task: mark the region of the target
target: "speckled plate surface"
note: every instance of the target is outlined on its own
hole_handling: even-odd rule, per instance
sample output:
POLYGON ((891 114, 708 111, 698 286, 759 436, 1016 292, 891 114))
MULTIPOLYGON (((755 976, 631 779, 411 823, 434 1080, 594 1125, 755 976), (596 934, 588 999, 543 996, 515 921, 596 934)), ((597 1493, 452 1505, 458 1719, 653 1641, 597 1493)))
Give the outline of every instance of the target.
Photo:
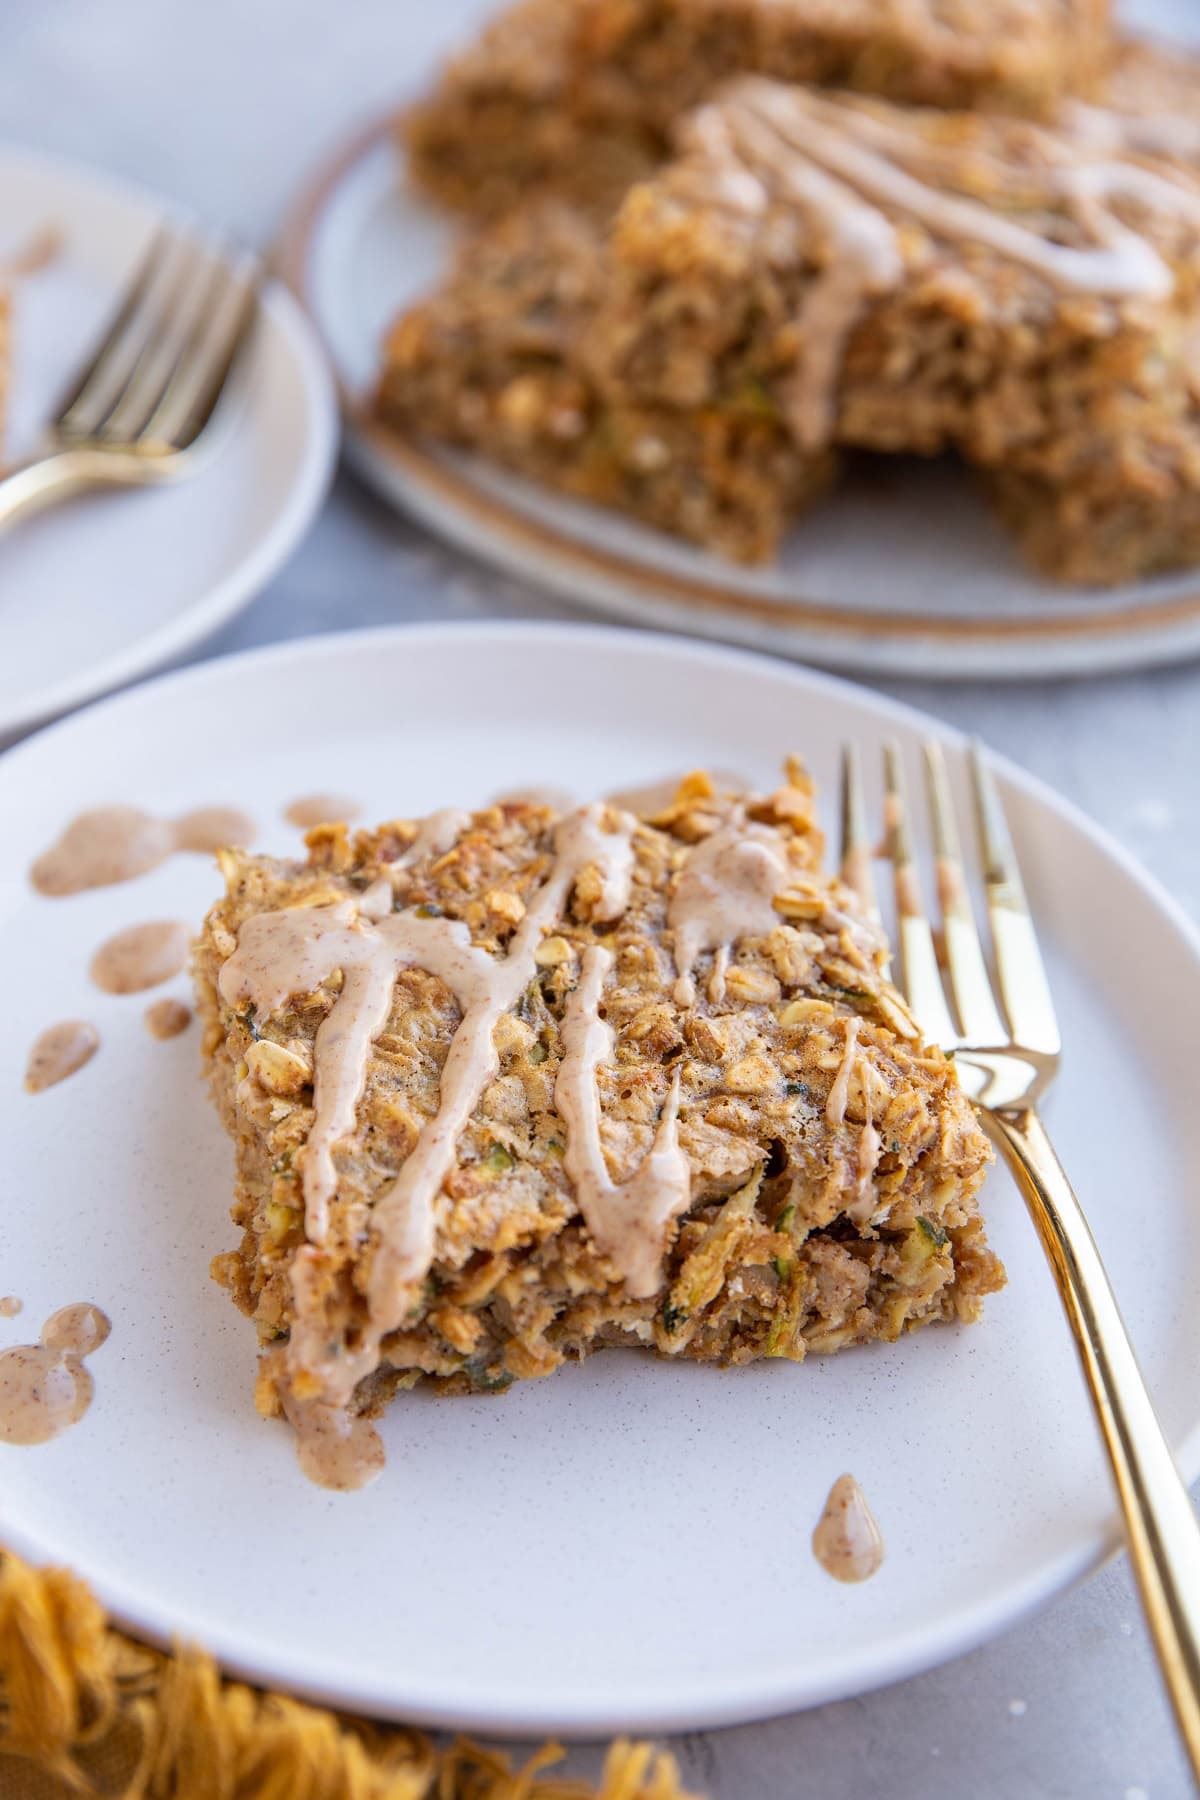
POLYGON ((281 241, 280 268, 314 321, 330 353, 341 389, 349 458, 379 491, 444 537, 494 565, 562 596, 637 623, 719 638, 853 670, 930 677, 1021 678, 1106 671, 1177 660, 1200 652, 1200 572, 1192 571, 1107 590, 1070 589, 1039 579, 1026 567, 966 474, 948 463, 874 461, 793 528, 774 567, 742 568, 613 512, 563 498, 475 458, 402 438, 375 423, 367 410, 385 330, 400 309, 435 284, 446 267, 455 228, 407 189, 390 119, 384 120, 330 158, 302 196, 281 241))
MULTIPOLYGON (((1092 1569, 1117 1540, 1109 1480, 1065 1325, 1031 1228, 1005 1176, 990 1179, 984 1207, 1011 1280, 976 1328, 934 1328, 892 1346, 727 1371, 614 1352, 494 1398, 399 1397, 382 1424, 389 1466, 373 1488, 338 1496, 305 1483, 285 1427, 257 1419, 252 1404, 255 1334, 206 1274, 211 1255, 230 1246, 231 1152, 199 1084, 197 1032, 156 1044, 141 1022, 145 998, 100 995, 87 981, 91 952, 116 927, 147 919, 198 919, 219 884, 207 860, 182 856, 125 886, 48 901, 30 891, 23 872, 70 815, 89 805, 124 800, 166 814, 232 801, 257 817, 264 848, 299 846, 281 811, 299 793, 357 796, 367 817, 414 813, 549 779, 584 796, 706 763, 768 783, 788 747, 810 757, 831 820, 838 744, 854 735, 872 768, 885 737, 899 739, 914 776, 921 737, 942 738, 958 782, 963 744, 947 727, 843 682, 738 652, 602 627, 493 625, 365 632, 272 648, 167 677, 94 707, 0 758, 1 928, 8 951, 0 1061, 5 1127, 0 1290, 22 1296, 24 1314, 0 1323, 0 1348, 29 1339, 57 1306, 91 1300, 111 1314, 112 1336, 90 1359, 97 1397, 79 1426, 40 1449, 0 1448, 0 1543, 80 1569, 122 1620, 154 1638, 200 1638, 236 1670, 370 1713, 510 1732, 691 1728, 759 1717, 852 1694, 920 1670, 982 1641, 1092 1569), (883 1570, 861 1588, 838 1587, 811 1558, 810 1534, 832 1480, 848 1469, 861 1479, 888 1542, 883 1570), (53 1019, 93 1019, 101 1051, 71 1080, 32 1098, 19 1091, 27 1046, 53 1019)), ((1008 768, 1004 787, 1063 1018, 1067 1056, 1048 1119, 1094 1226, 1185 1473, 1200 1473, 1200 1217, 1200 1118, 1193 1100, 1200 1014, 1198 940, 1175 908, 1109 841, 1046 789, 1008 768)))

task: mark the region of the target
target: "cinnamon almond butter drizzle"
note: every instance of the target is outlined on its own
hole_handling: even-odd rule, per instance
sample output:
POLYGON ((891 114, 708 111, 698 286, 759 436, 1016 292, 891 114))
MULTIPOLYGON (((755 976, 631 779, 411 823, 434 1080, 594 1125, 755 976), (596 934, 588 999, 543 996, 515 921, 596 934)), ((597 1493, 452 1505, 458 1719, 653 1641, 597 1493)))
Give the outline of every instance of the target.
POLYGON ((1200 119, 1169 112, 1151 115, 1126 112, 1076 101, 1068 104, 1067 117, 1073 134, 1079 141, 1106 153, 1147 155, 1190 160, 1200 157, 1200 119))
POLYGON ((630 1296, 641 1299, 653 1295, 660 1284, 666 1227, 690 1202, 690 1165, 678 1142, 679 1074, 673 1078, 651 1150, 634 1174, 622 1185, 613 1182, 603 1155, 597 1071, 612 1056, 613 1031, 598 1011, 605 977, 613 964, 612 952, 595 944, 583 954, 579 981, 569 998, 562 1026, 563 1057, 555 1085, 555 1103, 568 1132, 564 1164, 584 1219, 599 1249, 622 1269, 630 1296))
MULTIPOLYGON (((104 1344, 112 1328, 106 1313, 90 1303, 77 1303, 59 1309, 45 1322, 38 1344, 17 1345, 0 1353, 0 1442, 17 1445, 39 1445, 56 1437, 83 1418, 94 1396, 93 1380, 83 1360, 104 1344)), ((7 1316, 20 1309, 20 1302, 3 1309, 7 1316)))
POLYGON ((428 855, 441 855, 447 853, 457 842, 469 825, 471 816, 468 812, 455 808, 445 808, 430 814, 421 824, 413 840, 401 855, 390 865, 388 871, 394 886, 398 885, 394 877, 408 871, 428 855))
MULTIPOLYGON (((1062 202, 1087 241, 1082 245, 1063 244, 1004 212, 947 189, 955 148, 902 131, 863 105, 755 76, 743 76, 726 87, 719 102, 699 109, 683 129, 682 144, 695 153, 672 176, 683 195, 699 193, 717 210, 754 219, 782 198, 808 222, 821 264, 800 305, 797 365, 782 397, 791 430, 802 447, 814 449, 828 441, 834 427, 837 383, 845 347, 870 298, 897 288, 905 268, 893 213, 920 223, 936 236, 982 246, 1042 277, 1058 290, 1124 300, 1161 299, 1174 287, 1174 273, 1152 243, 1117 214, 1113 203, 1123 201, 1200 229, 1200 192, 1163 172, 1121 158, 1119 151, 1172 146, 1191 137, 1175 129, 1147 133, 1126 117, 1078 107, 1070 117, 1074 138, 1039 137, 1050 153, 1038 175, 1050 200, 1062 202)), ((998 189, 1028 186, 1029 172, 981 152, 998 189)))
POLYGON ((221 995, 230 1005, 253 1003, 260 1017, 270 1016, 292 995, 314 991, 341 970, 341 993, 318 1031, 314 1046, 314 1121, 302 1163, 307 1243, 295 1255, 292 1274, 296 1320, 291 1343, 296 1362, 320 1371, 330 1403, 345 1404, 360 1379, 378 1365, 380 1340, 399 1325, 434 1256, 437 1194, 454 1161, 457 1141, 500 1063, 492 1038, 497 1022, 517 1001, 536 973, 535 954, 545 932, 559 919, 581 870, 596 864, 603 884, 597 916, 616 919, 627 907, 633 866, 632 817, 593 806, 564 817, 555 833, 555 858, 545 881, 534 894, 504 958, 473 945, 465 924, 408 909, 377 916, 388 885, 380 881, 360 901, 266 913, 247 921, 220 978, 221 995), (314 1300, 322 1246, 327 1234, 329 1203, 336 1191, 335 1144, 353 1130, 371 1044, 387 1021, 396 977, 405 967, 419 967, 442 980, 463 1013, 442 1069, 439 1109, 425 1124, 397 1179, 378 1198, 372 1217, 373 1252, 368 1295, 368 1322, 360 1349, 330 1361, 314 1300))
POLYGON ((843 1056, 826 1102, 826 1119, 830 1126, 835 1128, 844 1122, 849 1092, 849 1084, 856 1065, 859 1033, 861 1023, 857 1015, 846 1019, 844 1023, 844 1043, 843 1056))
POLYGON ((843 1054, 826 1102, 826 1119, 832 1128, 844 1124, 852 1079, 857 1073, 861 1086, 865 1117, 860 1132, 856 1155, 856 1196, 847 1208, 848 1215, 858 1223, 869 1217, 874 1205, 872 1182, 882 1150, 882 1141, 874 1123, 871 1107, 871 1095, 866 1060, 859 1048, 860 1019, 856 1016, 845 1019, 843 1054))
MULTIPOLYGON (((302 1161, 306 1238, 291 1266, 294 1318, 288 1353, 291 1374, 305 1373, 304 1393, 318 1380, 320 1399, 287 1398, 288 1415, 308 1447, 301 1461, 311 1474, 334 1448, 344 1461, 347 1435, 331 1414, 345 1408, 359 1382, 379 1365, 383 1338, 400 1326, 434 1259, 439 1193, 455 1162, 458 1139, 499 1067, 494 1028, 536 975, 536 950, 564 914, 579 875, 591 866, 599 875, 599 897, 591 909, 594 922, 616 921, 628 908, 634 870, 636 818, 598 803, 564 816, 555 828, 553 861, 502 957, 474 944, 464 923, 394 906, 390 873, 357 898, 264 913, 247 919, 219 978, 221 996, 232 1008, 253 1005, 259 1022, 341 974, 341 988, 314 1042, 314 1118, 302 1161), (442 1070, 439 1099, 398 1176, 379 1196, 372 1213, 366 1323, 357 1347, 331 1350, 321 1312, 330 1205, 337 1192, 336 1146, 353 1132, 372 1043, 388 1021, 396 978, 405 968, 421 968, 446 984, 462 1013, 442 1070)), ((555 1100, 567 1131, 565 1163, 582 1215, 598 1246, 636 1297, 651 1295, 659 1285, 668 1227, 690 1202, 690 1167, 678 1138, 679 1079, 669 1085, 653 1142, 641 1164, 622 1182, 613 1181, 604 1156, 597 1074, 613 1052, 613 1033, 601 1015, 603 988, 614 959, 611 950, 596 942, 586 948, 564 1018, 555 1100)), ((720 830, 690 850, 676 882, 668 917, 679 975, 692 1003, 696 958, 770 929, 778 920, 771 901, 789 875, 785 839, 769 826, 739 825, 720 830)), ((435 850, 451 830, 451 815, 437 815, 416 839, 435 850)), ((470 822, 454 814, 454 837, 470 822)))
POLYGON ((741 824, 739 817, 698 844, 690 853, 680 874, 667 912, 677 974, 674 993, 677 1004, 690 1007, 695 999, 694 965, 701 954, 729 947, 749 935, 763 935, 781 922, 772 901, 788 883, 789 869, 783 841, 775 830, 766 826, 741 824))

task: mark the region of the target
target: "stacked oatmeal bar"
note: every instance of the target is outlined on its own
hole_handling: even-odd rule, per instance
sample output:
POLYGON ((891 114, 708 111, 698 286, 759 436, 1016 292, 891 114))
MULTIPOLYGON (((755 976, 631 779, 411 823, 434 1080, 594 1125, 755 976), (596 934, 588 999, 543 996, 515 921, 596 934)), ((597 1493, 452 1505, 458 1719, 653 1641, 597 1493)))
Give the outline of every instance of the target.
MULTIPOLYGON (((1200 106, 1177 58, 1145 45, 1111 46, 1097 11, 1063 5, 1032 8, 1030 30, 1015 30, 1022 5, 824 7, 753 0, 620 6, 582 3, 555 9, 559 32, 589 35, 588 92, 612 80, 664 108, 661 140, 615 208, 586 205, 551 184, 469 235, 443 288, 399 320, 388 341, 377 407, 393 425, 476 450, 564 491, 612 506, 739 560, 768 558, 797 516, 832 484, 843 451, 959 456, 976 468, 1031 561, 1059 579, 1111 583, 1200 560, 1200 415, 1195 356, 1200 320, 1200 106), (776 69, 809 81, 742 72, 710 89, 698 71, 718 65, 776 69), (688 80, 650 81, 651 45, 662 69, 689 70, 688 80), (829 77, 905 99, 811 84, 829 77)), ((417 135, 462 99, 461 70, 410 126, 417 135)))
POLYGON ((1037 115, 1051 111, 1066 93, 1098 93, 1111 52, 1107 0, 517 0, 449 68, 431 98, 408 116, 405 133, 416 179, 443 200, 480 212, 519 202, 539 182, 568 187, 577 198, 610 198, 668 152, 674 122, 734 73, 756 72, 783 80, 855 89, 903 101, 965 109, 983 106, 1037 115))

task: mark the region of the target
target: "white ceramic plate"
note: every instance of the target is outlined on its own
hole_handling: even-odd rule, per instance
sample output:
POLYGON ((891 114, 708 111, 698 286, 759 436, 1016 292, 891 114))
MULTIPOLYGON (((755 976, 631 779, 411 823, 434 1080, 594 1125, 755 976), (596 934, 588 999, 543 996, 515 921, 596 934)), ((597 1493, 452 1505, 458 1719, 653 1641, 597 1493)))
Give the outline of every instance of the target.
MULTIPOLYGON (((337 452, 337 418, 328 371, 308 325, 284 287, 269 285, 239 392, 229 394, 229 435, 209 464, 185 483, 162 489, 90 497, 19 525, 0 540, 0 738, 178 656, 220 625, 264 586, 305 532, 324 496, 337 452)), ((17 281, 14 294, 13 377, 3 449, 10 460, 31 452, 67 378, 94 342, 167 204, 103 174, 12 146, 0 146, 0 264, 50 229, 61 239, 61 250, 42 273, 17 281)))
POLYGON ((1027 569, 965 474, 948 464, 875 462, 794 528, 775 567, 743 569, 612 512, 565 499, 471 457, 400 439, 372 422, 365 404, 377 374, 382 336, 397 312, 440 279, 453 238, 452 225, 407 190, 389 120, 344 148, 315 178, 284 234, 280 267, 319 328, 337 371, 347 418, 347 453, 372 485, 438 533, 508 572, 610 614, 854 669, 929 677, 1011 678, 1101 671, 1180 659, 1200 652, 1200 580, 1194 571, 1109 590, 1068 589, 1038 579, 1027 569))
MULTIPOLYGON (((253 1413, 254 1332, 207 1277, 210 1256, 230 1246, 231 1153, 198 1081, 196 1033, 159 1045, 142 1028, 143 999, 106 999, 87 984, 89 954, 114 927, 143 918, 198 917, 219 886, 206 860, 180 859, 133 884, 52 902, 32 895, 22 871, 67 817, 88 804, 127 800, 165 811, 230 800, 257 813, 267 848, 297 847, 280 809, 301 792, 355 794, 370 816, 395 816, 548 778, 585 795, 706 762, 769 782, 788 746, 810 757, 831 816, 836 746, 852 734, 873 760, 885 736, 896 735, 913 765, 923 735, 943 738, 959 778, 962 741, 934 721, 835 680, 742 654, 608 628, 486 625, 367 632, 269 649, 166 677, 65 721, 0 760, 0 839, 7 847, 0 934, 8 949, 0 1075, 5 1101, 5 1203, 0 1215, 0 1287, 25 1299, 22 1318, 0 1322, 0 1345, 27 1340, 56 1306, 87 1298, 110 1312, 113 1336, 92 1359, 97 1399, 81 1425, 42 1449, 0 1448, 0 1542, 81 1569, 120 1618, 147 1635, 197 1637, 237 1670, 368 1712, 491 1730, 587 1733, 716 1725, 822 1702, 907 1675, 978 1643, 1095 1566, 1116 1539, 1110 1484, 1050 1279, 1014 1191, 999 1174, 987 1186, 989 1225, 1012 1279, 977 1328, 934 1328, 890 1347, 729 1371, 611 1353, 495 1398, 400 1397, 383 1423, 389 1467, 370 1490, 340 1497, 310 1486, 298 1472, 288 1431, 253 1413), (857 1590, 835 1585, 812 1559, 808 1539, 830 1484, 847 1469, 862 1480, 889 1544, 882 1573, 857 1590), (86 1070, 35 1098, 19 1093, 25 1048, 52 1019, 93 1018, 105 1041, 86 1070)), ((1200 1117, 1193 1101, 1200 1017, 1200 946, 1170 902, 1083 818, 1011 768, 1004 789, 1051 960, 1068 1052, 1049 1118, 1094 1224, 1185 1472, 1200 1472, 1200 1214, 1200 1117)))

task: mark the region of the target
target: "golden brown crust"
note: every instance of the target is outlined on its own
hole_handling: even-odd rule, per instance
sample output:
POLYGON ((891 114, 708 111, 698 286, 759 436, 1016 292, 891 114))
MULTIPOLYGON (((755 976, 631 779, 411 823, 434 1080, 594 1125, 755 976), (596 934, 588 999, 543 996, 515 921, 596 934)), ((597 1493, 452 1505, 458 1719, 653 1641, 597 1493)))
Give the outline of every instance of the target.
MULTIPOLYGON (((712 957, 701 958, 696 1005, 678 1005, 665 918, 668 895, 690 847, 733 817, 735 801, 694 776, 668 811, 638 827, 632 904, 614 926, 591 924, 587 869, 559 926, 541 945, 537 977, 494 1034, 501 1062, 462 1135, 439 1202, 435 1259, 418 1307, 384 1345, 384 1363, 355 1396, 368 1409, 424 1374, 452 1392, 501 1387, 607 1344, 635 1344, 725 1362, 834 1349, 944 1318, 972 1318, 1004 1274, 986 1245, 975 1198, 990 1154, 945 1057, 911 1038, 908 1017, 841 889, 821 875, 809 787, 797 769, 776 795, 751 803, 750 817, 779 830, 793 873, 771 932, 742 942, 730 959, 723 999, 709 998, 712 957), (586 947, 600 941, 614 952, 614 975, 603 1002, 616 1047, 597 1073, 605 1159, 618 1182, 643 1161, 672 1080, 680 1078, 679 1139, 692 1170, 692 1204, 670 1237, 659 1291, 635 1301, 587 1235, 563 1166, 565 1128, 555 1105, 563 1013, 586 947), (861 1048, 843 1074, 844 1118, 829 1101, 855 1031, 861 1048), (863 1174, 867 1119, 878 1135, 877 1158, 863 1174)), ((237 1147, 239 1248, 217 1260, 213 1273, 255 1319, 267 1354, 258 1399, 274 1408, 291 1314, 290 1261, 305 1238, 299 1182, 312 1111, 312 1042, 335 997, 336 981, 261 1022, 227 1006, 216 983, 244 922, 262 911, 359 894, 413 837, 404 822, 350 837, 344 826, 311 833, 306 864, 226 853, 227 894, 208 914, 194 966, 213 1097, 237 1147)), ((459 1014, 447 988, 417 968, 397 978, 390 1018, 373 1047, 355 1132, 336 1147, 337 1190, 319 1276, 330 1338, 352 1345, 363 1323, 372 1209, 438 1105, 439 1075, 459 1014)), ((555 816, 545 808, 508 804, 477 813, 453 850, 415 865, 402 902, 466 922, 474 943, 502 955, 525 901, 545 877, 555 816)))
POLYGON ((1168 147, 1174 134, 1181 160, 1200 162, 1200 140, 1190 131, 1173 133, 1172 120, 1187 123, 1200 133, 1200 56, 1182 45, 1141 38, 1125 38, 1116 45, 1110 78, 1096 98, 1119 113, 1158 124, 1158 148, 1168 147))
MULTIPOLYGON (((538 479, 624 510, 743 561, 770 556, 788 525, 835 480, 839 449, 928 455, 951 450, 985 471, 1032 561, 1062 579, 1117 582, 1196 560, 1200 491, 1195 309, 1200 301, 1200 174, 1183 160, 1095 135, 1129 130, 1124 113, 1078 110, 1060 130, 1022 120, 914 108, 741 82, 682 127, 677 158, 629 192, 610 226, 554 203, 527 208, 474 238, 440 291, 399 321, 388 344, 378 408, 395 425, 477 449, 538 479), (773 150, 787 157, 819 127, 885 157, 921 195, 913 204, 872 193, 868 206, 894 260, 883 283, 830 310, 837 222, 798 202, 775 162, 756 163, 752 137, 730 158, 730 127, 749 107, 787 114, 773 150), (1101 183, 1105 219, 1161 273, 1161 287, 1125 291, 1053 258, 1098 255, 1094 209, 1080 203, 1072 178, 1101 183), (1048 252, 1027 255, 950 224, 955 203, 1048 252), (833 327, 832 377, 814 383, 808 349, 833 327), (799 426, 806 393, 817 434, 799 426)), ((1137 122, 1176 146, 1200 129, 1198 108, 1137 122)), ((1145 102, 1158 65, 1140 51, 1124 76, 1145 102)))
MULTIPOLYGON (((1060 172, 1106 160, 1072 135, 1014 120, 900 108, 846 96, 826 106, 831 120, 882 127, 895 144, 894 166, 917 179, 930 208, 925 219, 900 204, 878 204, 894 231, 900 277, 850 323, 836 385, 834 434, 848 448, 928 454, 951 447, 986 468, 1000 465, 1061 482, 1087 472, 1153 421, 1182 417, 1190 405, 1187 356, 1200 287, 1200 181, 1174 170, 1180 203, 1153 207, 1137 191, 1112 196, 1113 216, 1160 258, 1171 285, 1157 296, 1088 292, 979 239, 936 225, 944 201, 961 201, 1046 243, 1082 251, 1092 240, 1060 172)), ((706 197, 714 177, 713 161, 702 143, 687 143, 675 162, 627 195, 609 238, 609 270, 592 323, 592 367, 610 398, 652 405, 709 405, 755 382, 782 416, 802 337, 797 322, 829 255, 786 194, 757 214, 716 206, 706 197)), ((806 117, 797 100, 797 136, 806 117)))
POLYGON ((476 450, 540 482, 587 501, 614 507, 741 561, 757 561, 771 554, 788 523, 828 490, 838 471, 834 452, 802 453, 754 383, 746 381, 740 400, 689 407, 608 398, 593 378, 583 352, 607 277, 603 235, 592 216, 550 200, 510 216, 466 242, 453 275, 438 294, 404 314, 389 336, 376 403, 380 417, 396 428, 476 450))
POLYGON ((639 0, 520 0, 498 16, 448 68, 431 97, 413 110, 404 127, 410 162, 420 183, 447 203, 488 215, 526 199, 532 187, 545 184, 575 200, 606 206, 667 151, 672 123, 732 74, 747 70, 786 80, 850 88, 902 101, 962 109, 980 107, 1045 116, 1069 92, 1093 96, 1112 56, 1108 0, 1049 0, 1032 11, 993 0, 898 7, 871 0, 639 0))

